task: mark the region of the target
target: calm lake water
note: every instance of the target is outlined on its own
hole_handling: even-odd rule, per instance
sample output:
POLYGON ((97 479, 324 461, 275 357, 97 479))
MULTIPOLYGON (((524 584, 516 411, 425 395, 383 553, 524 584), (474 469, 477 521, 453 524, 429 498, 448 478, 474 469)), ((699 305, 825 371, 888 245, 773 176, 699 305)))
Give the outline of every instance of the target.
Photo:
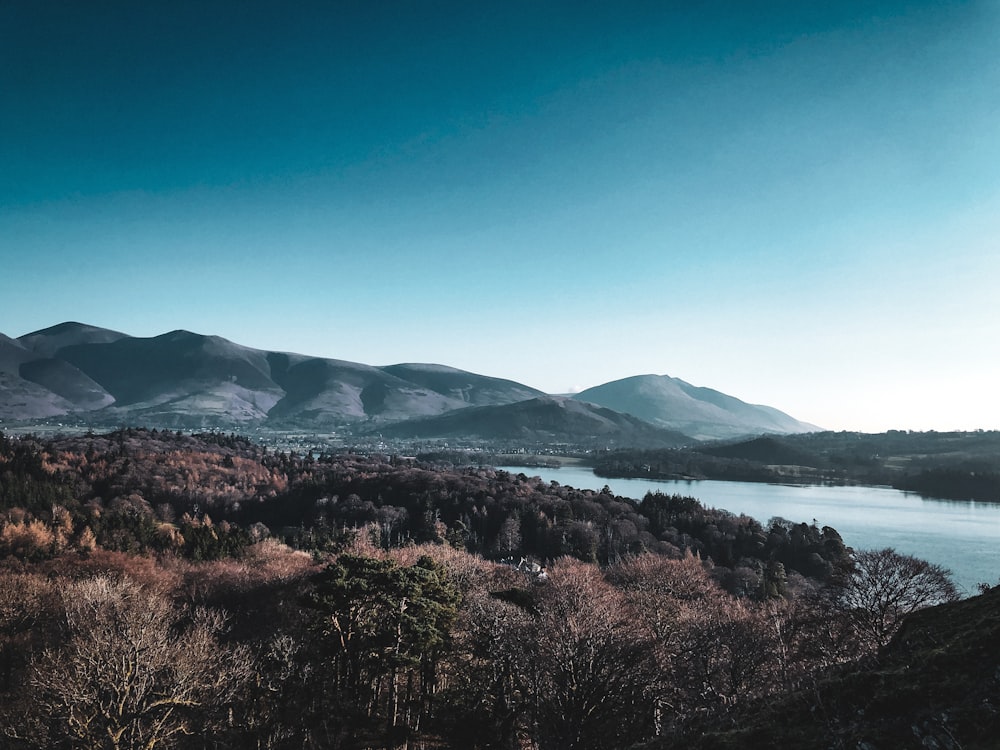
POLYGON ((607 484, 616 495, 640 499, 650 490, 695 497, 704 505, 750 516, 763 523, 777 516, 796 522, 815 523, 837 529, 847 545, 859 549, 890 547, 951 569, 956 583, 966 595, 976 594, 976 583, 985 582, 995 585, 1000 581, 1000 504, 934 500, 888 488, 855 486, 787 485, 714 481, 664 481, 599 477, 586 467, 565 467, 557 469, 508 466, 502 469, 581 489, 599 490, 607 484))

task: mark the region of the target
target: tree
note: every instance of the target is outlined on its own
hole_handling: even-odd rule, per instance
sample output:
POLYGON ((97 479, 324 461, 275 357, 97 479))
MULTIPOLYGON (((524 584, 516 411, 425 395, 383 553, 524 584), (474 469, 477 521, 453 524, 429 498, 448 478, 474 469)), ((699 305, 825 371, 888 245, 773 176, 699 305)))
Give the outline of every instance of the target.
POLYGON ((685 606, 678 615, 678 629, 672 643, 673 648, 670 701, 682 719, 700 710, 712 710, 769 692, 773 688, 775 671, 779 665, 778 650, 774 631, 769 627, 761 609, 755 603, 729 596, 723 596, 714 600, 704 599, 685 606))
POLYGON ((623 595, 605 581, 598 567, 565 557, 553 564, 548 581, 538 599, 537 631, 529 644, 530 687, 535 713, 534 734, 541 750, 589 750, 627 746, 653 735, 660 673, 652 656, 652 638, 623 595))
MULTIPOLYGON (((444 568, 426 556, 406 568, 391 560, 344 554, 315 578, 315 589, 308 603, 321 614, 321 628, 332 655, 331 688, 344 705, 355 712, 355 721, 373 720, 384 724, 388 746, 405 746, 408 734, 419 729, 421 721, 432 713, 432 698, 436 690, 436 668, 439 655, 448 640, 451 625, 457 614, 458 595, 444 568)), ((378 731, 373 723, 368 731, 378 731)))
MULTIPOLYGON (((4 571, 0 571, 0 735, 9 741, 28 734, 28 726, 34 724, 30 704, 24 695, 23 684, 26 676, 31 670, 31 653, 52 638, 59 603, 52 586, 42 575, 4 571)), ((0 746, 9 747, 0 740, 0 746)))
POLYGON ((127 578, 99 577, 67 584, 62 592, 63 644, 46 650, 38 658, 28 686, 45 722, 50 745, 66 742, 69 747, 114 750, 152 750, 174 747, 182 736, 219 730, 230 720, 228 713, 238 692, 250 676, 252 666, 246 650, 226 647, 218 640, 226 619, 221 613, 204 609, 186 609, 173 605, 166 597, 127 578))
POLYGON ((886 645, 898 628, 901 620, 905 615, 925 607, 956 600, 959 595, 947 569, 912 556, 898 553, 892 547, 876 550, 864 550, 856 552, 854 558, 854 570, 844 589, 843 602, 853 618, 863 640, 873 650, 886 645))
POLYGON ((495 546, 496 554, 502 557, 513 555, 520 552, 522 544, 521 523, 519 516, 513 515, 504 520, 500 527, 496 540, 495 546))
POLYGON ((527 654, 536 638, 537 625, 533 611, 534 593, 532 589, 513 588, 491 595, 484 590, 472 591, 464 598, 460 624, 456 629, 456 647, 450 657, 448 689, 443 698, 443 727, 449 746, 469 749, 514 750, 523 746, 520 740, 525 728, 524 721, 532 705, 530 691, 533 684, 527 666, 527 654))
POLYGON ((671 559, 648 553, 631 558, 609 569, 607 573, 608 580, 622 591, 636 614, 651 631, 659 642, 667 643, 678 629, 678 614, 683 605, 707 598, 715 604, 724 594, 711 578, 704 562, 689 552, 680 559, 671 559))

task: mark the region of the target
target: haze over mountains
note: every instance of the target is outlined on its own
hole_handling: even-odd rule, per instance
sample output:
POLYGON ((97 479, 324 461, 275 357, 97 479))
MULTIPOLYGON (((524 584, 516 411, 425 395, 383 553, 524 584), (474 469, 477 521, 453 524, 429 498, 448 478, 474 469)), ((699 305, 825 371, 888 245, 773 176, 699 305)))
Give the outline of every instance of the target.
POLYGON ((512 381, 471 373, 438 364, 399 364, 382 367, 299 354, 252 349, 218 337, 178 330, 147 339, 71 321, 13 339, 0 333, 0 420, 6 422, 64 418, 98 426, 126 424, 169 427, 236 429, 255 426, 285 429, 380 431, 402 437, 475 437, 485 440, 526 440, 575 443, 583 439, 635 445, 665 445, 683 442, 685 434, 699 439, 732 437, 745 434, 806 432, 817 429, 770 407, 750 405, 730 396, 664 376, 640 376, 602 385, 568 398, 549 396, 536 389, 512 381))

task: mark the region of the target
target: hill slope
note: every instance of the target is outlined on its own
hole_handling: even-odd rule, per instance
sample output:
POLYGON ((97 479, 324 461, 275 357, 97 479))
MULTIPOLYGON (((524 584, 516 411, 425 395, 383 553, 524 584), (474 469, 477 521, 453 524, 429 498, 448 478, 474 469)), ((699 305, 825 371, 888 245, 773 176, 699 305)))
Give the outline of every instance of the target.
POLYGON ((451 399, 475 406, 493 405, 516 402, 544 396, 543 392, 525 386, 513 381, 478 375, 442 365, 428 364, 398 364, 379 368, 384 372, 410 382, 415 383, 451 399))
POLYGON ((469 408, 433 418, 411 420, 386 427, 379 431, 385 436, 429 439, 438 438, 474 437, 488 441, 515 441, 525 443, 569 443, 599 445, 634 445, 668 447, 683 445, 692 442, 687 436, 658 428, 634 417, 590 404, 556 396, 545 396, 508 405, 469 408))
POLYGON ((711 389, 693 386, 681 380, 664 375, 641 375, 615 381, 591 388, 574 395, 575 399, 589 402, 635 416, 663 428, 676 430, 700 439, 721 439, 760 433, 793 433, 814 431, 819 428, 795 419, 771 407, 748 404, 736 398, 711 389))
MULTIPOLYGON (((825 750, 830 747, 883 749, 961 748, 965 750, 994 750, 1000 731, 1000 651, 994 646, 1000 638, 1000 588, 994 588, 984 595, 923 610, 908 617, 903 626, 872 667, 859 666, 819 682, 814 688, 781 697, 773 696, 764 704, 723 721, 715 720, 691 734, 684 746, 698 750, 744 750, 748 748, 799 748, 803 750, 825 750)), ((649 743, 647 750, 666 748, 667 743, 649 743)))
POLYGON ((63 344, 75 343, 91 336, 100 341, 116 333, 74 323, 68 323, 19 339, 12 339, 0 333, 0 419, 33 419, 63 415, 73 411, 99 409, 112 403, 114 399, 99 385, 73 365, 54 356, 63 344))
POLYGON ((542 395, 540 391, 509 381, 436 365, 401 364, 380 368, 353 362, 248 348, 222 338, 179 330, 146 339, 71 321, 14 339, 0 337, 0 420, 33 420, 64 416, 76 417, 96 426, 127 424, 176 427, 239 427, 251 425, 298 429, 305 428, 325 429, 361 422, 393 422, 415 417, 432 416, 474 405, 507 404, 542 395))

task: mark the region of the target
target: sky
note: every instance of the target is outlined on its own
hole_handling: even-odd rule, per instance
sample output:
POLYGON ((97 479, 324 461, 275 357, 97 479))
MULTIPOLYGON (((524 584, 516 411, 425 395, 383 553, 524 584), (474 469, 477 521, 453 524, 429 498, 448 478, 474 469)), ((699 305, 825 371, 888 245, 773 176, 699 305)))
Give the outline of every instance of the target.
POLYGON ((1000 429, 1000 54, 1000 0, 953 2, 907 0, 630 2, 522 2, 178 0, 112 1, 0 0, 0 332, 15 337, 71 319, 144 337, 181 329, 222 336, 244 345, 368 363, 433 362, 518 381, 551 393, 568 393, 635 374, 669 374, 837 431, 1000 429))

